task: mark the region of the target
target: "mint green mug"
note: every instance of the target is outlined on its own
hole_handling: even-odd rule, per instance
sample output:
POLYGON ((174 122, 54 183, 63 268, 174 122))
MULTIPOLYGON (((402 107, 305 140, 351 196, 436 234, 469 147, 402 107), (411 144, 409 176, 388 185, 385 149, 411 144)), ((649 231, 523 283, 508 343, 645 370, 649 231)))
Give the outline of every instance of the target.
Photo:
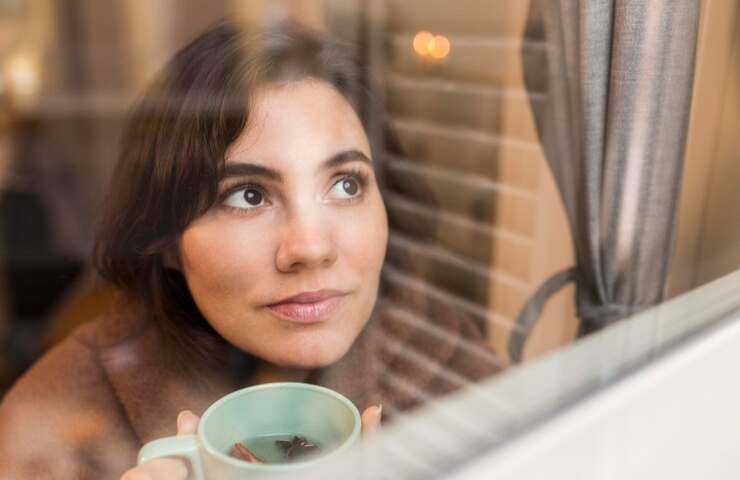
POLYGON ((310 384, 286 382, 264 384, 246 388, 231 393, 214 402, 201 417, 196 434, 161 438, 145 444, 139 452, 138 463, 161 457, 185 457, 191 464, 190 480, 218 479, 228 480, 251 479, 304 478, 320 468, 328 459, 336 457, 358 442, 361 431, 361 418, 359 412, 350 400, 333 390, 310 384), (299 436, 318 446, 318 453, 287 463, 269 463, 269 458, 280 450, 274 439, 288 439, 299 436), (237 441, 242 443, 267 462, 262 464, 251 463, 232 457, 229 453, 237 441))

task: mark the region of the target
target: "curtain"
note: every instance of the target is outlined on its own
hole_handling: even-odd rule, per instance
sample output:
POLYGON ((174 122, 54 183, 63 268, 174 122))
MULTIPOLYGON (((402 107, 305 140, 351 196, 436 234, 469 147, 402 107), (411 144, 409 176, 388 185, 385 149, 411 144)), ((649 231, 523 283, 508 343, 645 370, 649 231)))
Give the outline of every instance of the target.
POLYGON ((621 318, 661 302, 667 275, 683 161, 691 94, 699 9, 699 0, 532 0, 524 43, 525 82, 529 91, 546 76, 545 106, 535 113, 538 134, 566 209, 576 251, 576 265, 547 279, 523 308, 508 344, 512 361, 519 361, 528 335, 548 298, 570 281, 576 282, 577 314, 580 320, 579 336, 595 331, 621 318), (539 45, 546 50, 547 65, 526 61, 527 50, 539 45))

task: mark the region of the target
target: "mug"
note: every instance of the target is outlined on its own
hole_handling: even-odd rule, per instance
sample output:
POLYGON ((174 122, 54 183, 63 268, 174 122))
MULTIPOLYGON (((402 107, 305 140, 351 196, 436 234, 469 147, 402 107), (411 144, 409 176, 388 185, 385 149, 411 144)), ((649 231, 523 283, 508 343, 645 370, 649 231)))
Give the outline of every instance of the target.
POLYGON ((213 403, 202 416, 195 434, 168 437, 154 440, 144 445, 138 455, 138 464, 155 458, 176 456, 187 458, 191 465, 189 480, 221 479, 225 480, 295 478, 306 478, 313 471, 317 471, 328 459, 337 457, 359 441, 361 430, 361 418, 358 410, 349 399, 330 389, 305 383, 280 382, 257 385, 232 392, 213 403), (282 438, 291 439, 294 435, 305 438, 319 447, 319 453, 304 460, 297 459, 288 463, 251 463, 232 457, 229 453, 237 442, 248 444, 249 440, 282 438))

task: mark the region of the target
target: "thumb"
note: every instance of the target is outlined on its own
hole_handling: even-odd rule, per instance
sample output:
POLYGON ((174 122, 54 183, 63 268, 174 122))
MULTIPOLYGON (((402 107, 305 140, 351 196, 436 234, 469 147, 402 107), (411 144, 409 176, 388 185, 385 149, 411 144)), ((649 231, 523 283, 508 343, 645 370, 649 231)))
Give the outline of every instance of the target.
POLYGON ((361 416, 362 422, 362 430, 363 434, 368 434, 376 430, 380 427, 382 415, 382 405, 378 405, 376 406, 372 406, 365 409, 361 416))
POLYGON ((179 413, 177 419, 177 435, 181 435, 194 434, 197 430, 198 425, 200 418, 191 411, 189 410, 184 410, 179 413))

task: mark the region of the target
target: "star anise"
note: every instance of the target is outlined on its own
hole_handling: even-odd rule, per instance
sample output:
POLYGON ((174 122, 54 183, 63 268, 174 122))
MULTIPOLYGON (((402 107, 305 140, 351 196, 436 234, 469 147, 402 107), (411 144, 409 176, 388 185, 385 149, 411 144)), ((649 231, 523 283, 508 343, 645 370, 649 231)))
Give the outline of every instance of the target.
POLYGON ((293 436, 292 440, 276 440, 276 444, 284 450, 286 459, 291 459, 320 449, 318 446, 309 442, 303 437, 293 436))

